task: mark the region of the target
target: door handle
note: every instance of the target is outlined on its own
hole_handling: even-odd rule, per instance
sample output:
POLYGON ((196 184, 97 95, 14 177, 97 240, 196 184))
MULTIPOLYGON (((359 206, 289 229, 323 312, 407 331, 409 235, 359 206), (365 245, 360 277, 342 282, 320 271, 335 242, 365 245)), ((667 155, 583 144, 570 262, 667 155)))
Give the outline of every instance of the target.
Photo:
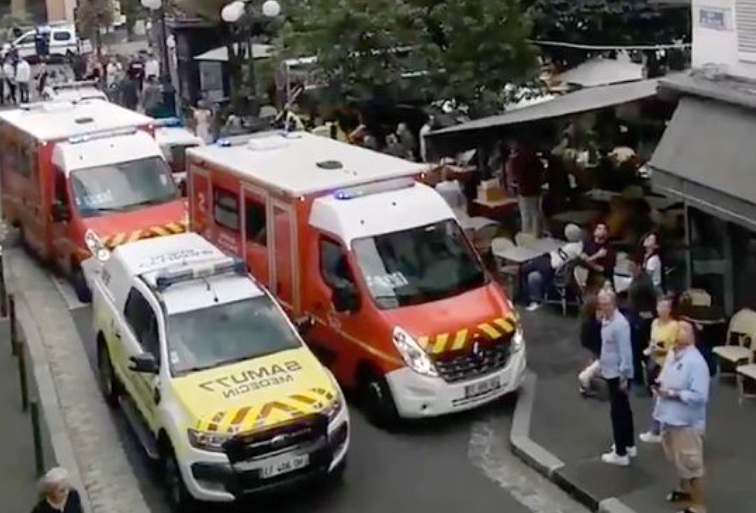
POLYGON ((116 339, 121 340, 121 335, 120 331, 116 330, 115 329, 113 334, 116 339))
POLYGON ((154 389, 153 398, 154 402, 157 406, 160 403, 161 399, 161 395, 159 387, 154 389))

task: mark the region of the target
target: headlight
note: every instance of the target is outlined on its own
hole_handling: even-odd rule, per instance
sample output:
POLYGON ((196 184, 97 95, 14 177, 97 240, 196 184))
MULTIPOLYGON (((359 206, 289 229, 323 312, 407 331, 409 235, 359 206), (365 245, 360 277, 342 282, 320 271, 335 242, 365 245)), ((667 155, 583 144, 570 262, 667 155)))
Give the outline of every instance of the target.
POLYGON ((329 422, 332 422, 340 413, 344 409, 345 402, 341 394, 339 393, 334 401, 332 402, 323 409, 322 412, 324 414, 328 417, 329 422))
POLYGON ((525 340, 523 331, 522 327, 518 322, 512 341, 512 351, 517 352, 521 350, 525 347, 525 340))
POLYGON ((427 354, 417 343, 412 337, 399 327, 395 327, 393 333, 393 341, 398 350, 408 367, 420 374, 435 377, 439 375, 433 363, 427 354))
POLYGON ((196 430, 189 428, 187 433, 190 444, 197 449, 213 452, 223 452, 223 444, 233 437, 233 434, 209 433, 196 430))

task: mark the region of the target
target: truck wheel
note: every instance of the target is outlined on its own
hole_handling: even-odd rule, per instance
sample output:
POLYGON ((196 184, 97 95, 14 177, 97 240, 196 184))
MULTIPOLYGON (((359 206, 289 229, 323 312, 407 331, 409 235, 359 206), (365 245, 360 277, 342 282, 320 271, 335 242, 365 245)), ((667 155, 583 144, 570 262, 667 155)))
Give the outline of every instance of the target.
POLYGON ((97 354, 98 360, 98 373, 100 388, 109 406, 114 407, 118 405, 119 397, 121 392, 120 385, 114 371, 107 347, 105 343, 101 341, 98 344, 98 350, 97 354))
POLYGON ((171 511, 178 513, 190 513, 196 511, 197 504, 196 500, 192 497, 185 485, 175 454, 171 447, 167 447, 162 456, 162 461, 163 477, 171 511))
POLYGON ((360 382, 360 397, 363 408, 370 422, 376 426, 385 429, 391 429, 397 426, 399 418, 390 388, 384 378, 379 376, 373 371, 364 372, 360 382))
POLYGON ((78 300, 82 303, 87 304, 91 303, 92 299, 92 293, 86 282, 86 280, 82 269, 79 265, 75 265, 72 270, 71 283, 78 300))

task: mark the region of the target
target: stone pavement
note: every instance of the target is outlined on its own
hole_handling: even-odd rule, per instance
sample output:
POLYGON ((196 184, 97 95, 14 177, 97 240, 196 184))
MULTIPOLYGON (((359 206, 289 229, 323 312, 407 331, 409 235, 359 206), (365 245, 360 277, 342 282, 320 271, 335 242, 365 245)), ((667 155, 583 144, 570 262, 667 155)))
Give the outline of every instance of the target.
POLYGON ((149 511, 127 459, 109 411, 99 392, 95 378, 63 298, 51 289, 49 279, 41 269, 18 248, 5 251, 6 274, 10 290, 16 293, 18 318, 25 332, 33 371, 30 375, 35 380, 43 410, 48 426, 55 459, 69 470, 74 484, 82 493, 87 513, 145 513, 149 511))
MULTIPOLYGON (((586 360, 586 355, 579 344, 575 317, 562 317, 553 311, 542 309, 537 312, 523 314, 528 341, 529 363, 537 378, 531 377, 522 395, 518 414, 521 434, 513 430, 512 441, 516 451, 528 462, 594 510, 630 513, 658 513, 675 511, 674 507, 663 500, 675 483, 674 471, 665 460, 660 446, 638 443, 640 455, 629 468, 611 467, 600 462, 600 455, 608 450, 612 443, 608 403, 594 399, 582 399, 578 393, 576 376, 586 360)), ((756 424, 756 400, 739 405, 735 384, 713 378, 706 443, 707 483, 711 512, 754 513, 752 488, 756 446, 754 439, 756 424)), ((633 396, 632 400, 637 433, 645 431, 649 425, 652 399, 633 396)))
MULTIPOLYGON (((30 511, 38 498, 37 475, 35 467, 34 450, 30 413, 22 411, 18 361, 11 353, 9 319, 1 319, 0 324, 0 417, 2 421, 0 425, 0 463, 0 497, 2 501, 2 511, 11 513, 30 511)), ((56 464, 46 427, 43 426, 43 449, 45 467, 50 468, 56 464)), ((29 370, 30 400, 36 400, 36 389, 29 370)))

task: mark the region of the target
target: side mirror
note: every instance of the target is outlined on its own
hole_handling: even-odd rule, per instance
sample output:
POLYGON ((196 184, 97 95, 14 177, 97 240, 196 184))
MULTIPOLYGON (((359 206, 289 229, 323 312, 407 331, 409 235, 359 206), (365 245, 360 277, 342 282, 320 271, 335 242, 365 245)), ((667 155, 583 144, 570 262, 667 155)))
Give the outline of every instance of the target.
POLYGON ((131 364, 129 368, 134 372, 146 374, 158 374, 159 370, 159 366, 153 355, 149 353, 145 353, 133 356, 130 358, 131 364))
POLYGON ((70 221, 70 212, 67 205, 63 203, 59 202, 55 202, 52 206, 52 217, 55 222, 66 222, 70 221))
POLYGON ((359 308, 360 304, 358 291, 354 285, 350 283, 344 283, 333 289, 332 301, 337 312, 356 312, 359 308))
POLYGON ((301 317, 293 320, 293 324, 294 324, 301 336, 306 336, 309 331, 314 327, 315 323, 314 318, 308 315, 308 316, 301 317))

